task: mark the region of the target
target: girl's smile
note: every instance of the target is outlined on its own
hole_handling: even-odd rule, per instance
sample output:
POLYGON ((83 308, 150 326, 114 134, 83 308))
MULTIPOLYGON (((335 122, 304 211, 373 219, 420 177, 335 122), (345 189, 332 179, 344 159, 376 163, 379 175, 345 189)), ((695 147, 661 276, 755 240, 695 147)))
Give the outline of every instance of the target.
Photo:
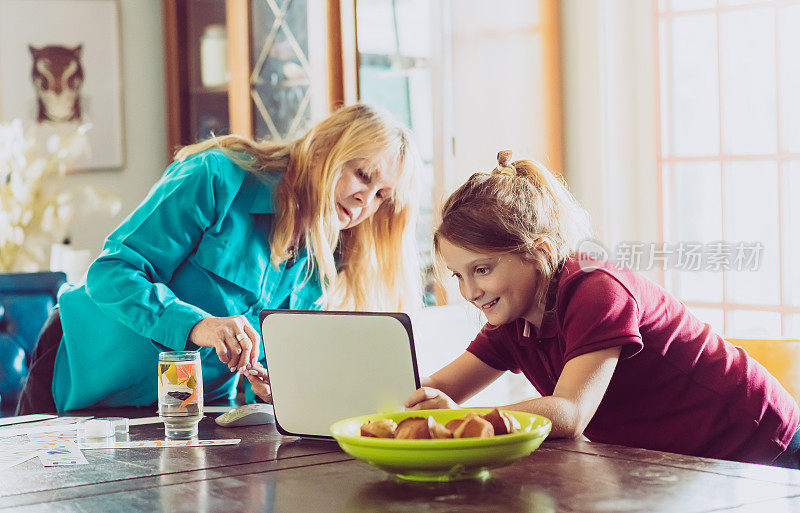
POLYGON ((480 306, 480 309, 486 312, 490 310, 496 305, 499 300, 499 298, 493 300, 486 304, 480 306))
POLYGON ((439 242, 440 252, 446 264, 458 281, 461 295, 484 313, 490 324, 497 326, 522 318, 538 326, 541 318, 541 309, 536 300, 536 294, 539 275, 534 264, 517 254, 501 253, 479 253, 457 246, 442 238, 439 242))

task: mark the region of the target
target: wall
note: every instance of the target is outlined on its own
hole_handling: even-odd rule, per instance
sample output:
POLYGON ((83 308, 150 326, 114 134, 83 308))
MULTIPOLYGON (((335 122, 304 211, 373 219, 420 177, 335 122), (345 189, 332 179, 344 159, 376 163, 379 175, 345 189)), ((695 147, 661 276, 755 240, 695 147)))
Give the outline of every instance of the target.
POLYGON ((77 220, 72 231, 73 246, 79 249, 88 248, 95 257, 99 253, 105 236, 131 211, 138 205, 153 184, 164 171, 166 160, 165 106, 161 1, 120 0, 124 135, 125 161, 121 169, 95 171, 67 176, 67 186, 93 185, 103 187, 117 195, 122 201, 122 211, 114 218, 93 217, 77 220))
POLYGON ((489 171, 495 167, 497 151, 511 149, 515 158, 526 158, 549 162, 545 147, 542 69, 539 1, 526 0, 503 0, 498 3, 479 0, 455 0, 451 5, 452 88, 454 152, 454 177, 452 186, 458 186, 476 171, 489 171))
POLYGON ((658 242, 658 225, 656 169, 657 136, 656 115, 656 61, 653 13, 653 2, 638 0, 562 0, 562 31, 565 132, 565 173, 571 189, 581 203, 589 210, 598 239, 610 249, 622 241, 658 242))

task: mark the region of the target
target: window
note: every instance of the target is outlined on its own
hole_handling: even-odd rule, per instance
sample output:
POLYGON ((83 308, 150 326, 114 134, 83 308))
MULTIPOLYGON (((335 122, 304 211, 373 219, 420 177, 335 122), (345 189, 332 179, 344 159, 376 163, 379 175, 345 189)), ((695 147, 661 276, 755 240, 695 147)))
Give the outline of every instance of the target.
POLYGON ((665 273, 665 284, 699 316, 727 336, 800 337, 800 210, 795 199, 800 197, 800 95, 800 65, 795 56, 800 43, 800 1, 686 0, 659 0, 656 14, 659 40, 660 151, 658 165, 661 187, 661 222, 664 240, 677 260, 665 273))
POLYGON ((425 0, 407 0, 398 2, 390 0, 360 0, 356 3, 357 33, 359 64, 358 71, 360 100, 365 103, 382 106, 413 131, 424 167, 419 186, 420 191, 424 191, 420 199, 420 215, 417 233, 418 244, 422 251, 422 265, 428 272, 425 301, 429 305, 435 304, 436 300, 433 286, 431 247, 434 205, 434 152, 431 62, 432 49, 431 36, 431 20, 438 3, 425 0))

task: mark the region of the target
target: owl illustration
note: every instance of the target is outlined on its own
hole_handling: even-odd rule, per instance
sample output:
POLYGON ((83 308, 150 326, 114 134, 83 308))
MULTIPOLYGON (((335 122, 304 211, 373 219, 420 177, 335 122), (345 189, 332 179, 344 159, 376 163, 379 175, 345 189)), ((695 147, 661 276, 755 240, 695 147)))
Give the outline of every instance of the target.
POLYGON ((31 77, 37 99, 37 123, 54 122, 78 122, 82 120, 81 97, 81 89, 84 79, 83 67, 81 63, 82 44, 72 48, 64 46, 53 45, 36 48, 28 45, 33 59, 31 77))

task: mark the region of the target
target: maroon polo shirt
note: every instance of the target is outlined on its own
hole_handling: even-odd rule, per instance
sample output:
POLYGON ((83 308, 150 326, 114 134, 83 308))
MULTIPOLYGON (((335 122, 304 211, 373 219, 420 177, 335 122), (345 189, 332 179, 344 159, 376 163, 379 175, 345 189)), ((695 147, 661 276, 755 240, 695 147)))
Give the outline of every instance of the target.
POLYGON ((566 362, 576 356, 621 345, 620 358, 608 388, 584 435, 593 441, 693 455, 749 462, 769 463, 784 450, 795 432, 800 414, 797 403, 772 375, 742 349, 727 342, 689 312, 685 305, 642 275, 615 267, 612 261, 586 273, 574 254, 554 277, 548 289, 545 312, 540 328, 525 336, 525 321, 521 319, 496 327, 487 323, 467 350, 493 368, 523 373, 543 396, 551 395, 566 362))

